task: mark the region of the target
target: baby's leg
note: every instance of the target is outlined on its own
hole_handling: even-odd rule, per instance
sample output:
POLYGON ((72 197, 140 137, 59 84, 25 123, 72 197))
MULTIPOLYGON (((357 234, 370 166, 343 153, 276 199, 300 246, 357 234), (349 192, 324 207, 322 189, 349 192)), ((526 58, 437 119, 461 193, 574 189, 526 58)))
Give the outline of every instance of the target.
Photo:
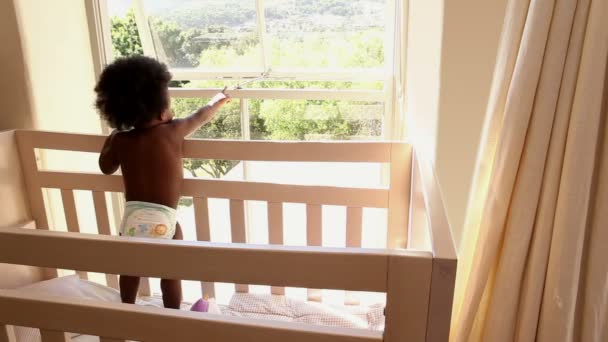
POLYGON ((134 304, 136 300, 137 295, 140 281, 140 277, 132 276, 121 275, 119 278, 119 283, 121 298, 122 302, 125 303, 134 304))
POLYGON ((122 302, 125 303, 134 304, 136 300, 137 295, 140 281, 140 278, 135 276, 129 276, 121 275, 119 281, 120 290, 121 298, 122 302))
MULTIPOLYGON (((163 298, 164 307, 167 308, 179 309, 181 304, 182 298, 181 281, 177 280, 161 279, 161 287, 163 298)), ((181 227, 178 222, 176 225, 176 230, 173 240, 182 240, 183 238, 181 227)))

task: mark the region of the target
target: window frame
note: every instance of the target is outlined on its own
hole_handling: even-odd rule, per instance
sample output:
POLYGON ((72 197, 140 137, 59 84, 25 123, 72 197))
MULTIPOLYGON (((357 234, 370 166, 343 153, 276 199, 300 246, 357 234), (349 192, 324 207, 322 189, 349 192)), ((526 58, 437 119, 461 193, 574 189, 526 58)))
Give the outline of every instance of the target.
MULTIPOLYGON (((399 5, 406 0, 387 0, 385 12, 387 20, 384 47, 385 62, 384 67, 344 69, 332 68, 273 68, 270 80, 329 81, 348 81, 352 82, 371 81, 384 82, 383 90, 329 89, 254 88, 231 89, 229 94, 240 102, 241 126, 241 139, 250 140, 250 119, 247 99, 306 100, 336 100, 380 102, 384 107, 381 140, 400 140, 402 129, 393 125, 401 123, 395 110, 396 89, 395 68, 397 62, 396 58, 395 43, 399 21, 406 18, 399 14, 399 5)), ((240 69, 236 68, 208 70, 202 69, 169 68, 174 80, 181 81, 210 80, 244 80, 258 78, 268 68, 268 55, 266 51, 266 33, 264 0, 255 0, 256 18, 256 27, 262 51, 262 68, 240 69)), ((112 62, 114 58, 111 39, 111 23, 108 11, 108 0, 85 0, 90 33, 93 56, 98 66, 95 70, 97 79, 104 66, 112 62)), ((145 55, 158 59, 154 47, 154 41, 149 27, 143 0, 131 0, 134 10, 137 28, 145 55)), ((222 89, 216 88, 181 88, 169 87, 170 98, 210 98, 222 89)), ((102 122, 104 134, 109 132, 108 126, 102 122)), ((243 178, 247 180, 247 166, 245 162, 243 178)), ((383 181, 387 179, 389 175, 383 175, 383 181)))
MULTIPOLYGON (((396 0, 387 0, 386 11, 387 21, 384 46, 385 56, 385 66, 380 68, 362 68, 346 69, 324 68, 273 68, 268 80, 329 81, 348 81, 352 82, 371 81, 384 82, 383 90, 323 89, 252 88, 230 89, 230 95, 241 102, 241 124, 243 132, 242 139, 248 139, 250 135, 249 128, 249 114, 247 108, 247 99, 287 99, 369 101, 380 102, 384 104, 382 140, 393 140, 398 130, 393 124, 395 116, 393 112, 395 91, 394 68, 395 62, 394 43, 396 31, 395 26, 397 15, 396 0)), ((260 40, 261 58, 261 68, 240 69, 236 68, 207 70, 201 69, 169 68, 174 80, 181 81, 210 80, 245 80, 257 78, 269 68, 266 46, 267 39, 264 0, 255 0, 257 34, 260 40)), ((87 0, 93 5, 87 7, 88 17, 99 23, 95 30, 97 45, 93 44, 93 54, 101 57, 100 63, 104 65, 110 63, 114 58, 111 47, 110 20, 107 9, 107 0, 87 0)), ((137 28, 145 55, 157 58, 151 31, 147 20, 147 16, 143 0, 132 0, 137 28)), ((211 97, 221 89, 213 88, 171 88, 169 96, 179 98, 190 98, 211 97)))

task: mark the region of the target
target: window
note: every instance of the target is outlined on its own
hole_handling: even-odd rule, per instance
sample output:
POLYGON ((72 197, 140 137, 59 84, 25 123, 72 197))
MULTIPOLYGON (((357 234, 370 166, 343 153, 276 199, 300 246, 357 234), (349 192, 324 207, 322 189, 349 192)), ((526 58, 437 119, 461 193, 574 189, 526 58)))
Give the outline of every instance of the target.
POLYGON ((234 87, 247 81, 242 90, 231 93, 236 100, 218 116, 217 120, 231 124, 220 127, 226 131, 203 131, 196 136, 210 138, 273 139, 301 140, 338 139, 371 140, 391 136, 392 98, 392 44, 394 32, 394 4, 392 0, 107 0, 107 14, 109 18, 112 52, 115 57, 142 54, 153 56, 165 62, 170 68, 175 80, 172 85, 173 107, 178 116, 187 115, 206 99, 225 86, 234 87), (240 121, 240 133, 235 124, 240 121), (296 126, 286 125, 296 121, 296 126))
MULTIPOLYGON (((177 117, 186 116, 202 105, 221 88, 242 85, 243 89, 230 93, 236 100, 224 107, 213 122, 197 131, 194 137, 215 139, 330 140, 379 140, 392 136, 393 59, 392 46, 395 19, 394 0, 106 0, 105 12, 110 27, 108 31, 114 57, 141 54, 153 56, 166 63, 174 76, 171 89, 172 107, 177 117)), ((241 177, 246 178, 246 167, 235 168, 237 161, 187 161, 185 165, 190 176, 219 178, 242 169, 241 177)))
MULTIPOLYGON (((393 49, 395 13, 394 0, 105 0, 106 6, 100 11, 108 29, 102 31, 104 42, 110 42, 104 53, 115 57, 145 54, 166 62, 174 77, 170 90, 172 109, 178 117, 184 117, 207 102, 209 98, 225 86, 231 89, 241 84, 243 89, 231 91, 234 101, 223 108, 212 122, 195 133, 195 138, 270 140, 380 140, 392 137, 393 82, 393 49)), ((294 163, 277 163, 206 160, 187 160, 184 165, 186 176, 261 181, 274 181, 298 184, 327 184, 349 186, 380 186, 385 182, 383 166, 374 164, 298 165, 294 163)), ((380 247, 385 239, 386 232, 378 228, 387 218, 384 210, 369 210, 364 213, 363 246, 380 247)), ((303 218, 305 207, 298 204, 285 204, 285 242, 291 244, 301 244, 304 236, 303 218)), ((336 229, 324 231, 324 241, 335 246, 343 245, 345 216, 344 208, 328 207, 324 209, 324 224, 336 229)), ((247 203, 250 239, 259 243, 267 242, 266 204, 251 202, 247 203)), ((212 236, 214 240, 230 240, 227 223, 228 201, 212 200, 210 204, 212 236)), ((186 239, 194 239, 194 217, 190 199, 183 199, 178 214, 186 239)))

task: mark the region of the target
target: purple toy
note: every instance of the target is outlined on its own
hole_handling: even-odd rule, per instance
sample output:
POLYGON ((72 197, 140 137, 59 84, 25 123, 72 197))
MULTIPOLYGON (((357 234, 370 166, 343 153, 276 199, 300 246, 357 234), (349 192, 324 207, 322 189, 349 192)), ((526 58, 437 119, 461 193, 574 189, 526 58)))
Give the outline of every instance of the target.
POLYGON ((191 311, 202 312, 208 312, 209 308, 209 302, 203 299, 200 299, 194 303, 191 309, 191 311))

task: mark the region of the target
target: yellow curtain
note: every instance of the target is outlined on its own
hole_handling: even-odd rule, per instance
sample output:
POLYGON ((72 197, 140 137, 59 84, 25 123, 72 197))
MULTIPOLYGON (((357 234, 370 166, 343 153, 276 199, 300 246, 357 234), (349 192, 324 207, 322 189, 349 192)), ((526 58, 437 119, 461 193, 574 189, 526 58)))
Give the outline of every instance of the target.
POLYGON ((608 224, 608 139, 607 135, 608 95, 608 0, 511 0, 508 7, 472 192, 459 263, 450 341, 552 341, 608 341, 608 224))

